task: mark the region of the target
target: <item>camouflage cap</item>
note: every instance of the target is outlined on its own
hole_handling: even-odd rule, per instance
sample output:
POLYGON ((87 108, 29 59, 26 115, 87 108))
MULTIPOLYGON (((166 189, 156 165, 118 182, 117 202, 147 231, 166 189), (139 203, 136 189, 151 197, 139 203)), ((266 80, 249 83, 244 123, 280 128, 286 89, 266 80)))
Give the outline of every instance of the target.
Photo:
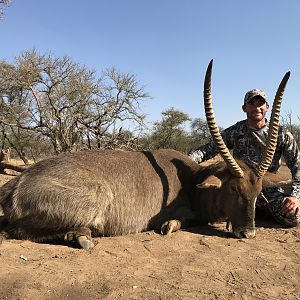
POLYGON ((263 98, 267 103, 267 97, 264 91, 263 91, 259 89, 253 89, 249 91, 245 94, 244 100, 244 104, 245 104, 255 97, 259 97, 263 98))

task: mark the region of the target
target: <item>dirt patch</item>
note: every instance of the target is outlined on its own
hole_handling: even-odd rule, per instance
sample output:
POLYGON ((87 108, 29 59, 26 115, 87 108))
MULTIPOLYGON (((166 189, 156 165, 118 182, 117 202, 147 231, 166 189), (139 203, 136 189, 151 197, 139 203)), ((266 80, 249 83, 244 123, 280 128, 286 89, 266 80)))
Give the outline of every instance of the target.
MULTIPOLYGON (((170 237, 162 236, 151 231, 134 235, 95 239, 97 245, 90 251, 73 248, 63 245, 41 244, 28 241, 6 240, 0 245, 0 299, 265 299, 299 299, 300 279, 300 228, 282 228, 270 219, 257 219, 257 237, 251 240, 238 240, 225 230, 225 223, 194 228, 174 233, 170 237)), ((1 185, 13 177, 9 175, 0 175, 1 185)))

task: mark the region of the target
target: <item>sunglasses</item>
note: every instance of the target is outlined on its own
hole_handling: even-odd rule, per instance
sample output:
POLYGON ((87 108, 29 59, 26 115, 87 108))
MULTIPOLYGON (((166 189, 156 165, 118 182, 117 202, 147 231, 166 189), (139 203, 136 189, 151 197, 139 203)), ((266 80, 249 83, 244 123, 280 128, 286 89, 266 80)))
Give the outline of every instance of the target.
POLYGON ((262 98, 254 98, 252 99, 245 104, 247 104, 252 106, 256 105, 254 106, 260 106, 266 103, 266 101, 262 98))

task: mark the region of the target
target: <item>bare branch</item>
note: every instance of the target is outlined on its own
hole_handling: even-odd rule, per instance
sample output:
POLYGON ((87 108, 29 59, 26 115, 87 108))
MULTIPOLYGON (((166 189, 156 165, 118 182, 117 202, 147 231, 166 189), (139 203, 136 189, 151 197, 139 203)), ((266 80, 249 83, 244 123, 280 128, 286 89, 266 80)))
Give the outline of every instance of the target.
POLYGON ((22 172, 26 170, 29 166, 19 166, 15 165, 5 162, 0 162, 0 170, 9 169, 19 172, 22 172))

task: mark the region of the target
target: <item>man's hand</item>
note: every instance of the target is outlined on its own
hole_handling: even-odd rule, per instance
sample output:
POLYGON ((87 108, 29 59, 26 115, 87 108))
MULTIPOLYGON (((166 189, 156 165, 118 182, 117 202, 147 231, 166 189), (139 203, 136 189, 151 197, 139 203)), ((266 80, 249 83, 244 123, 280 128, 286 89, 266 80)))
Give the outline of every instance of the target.
POLYGON ((300 215, 300 199, 299 199, 294 196, 289 196, 288 198, 287 196, 283 202, 283 205, 281 211, 282 214, 284 215, 291 216, 300 215))

